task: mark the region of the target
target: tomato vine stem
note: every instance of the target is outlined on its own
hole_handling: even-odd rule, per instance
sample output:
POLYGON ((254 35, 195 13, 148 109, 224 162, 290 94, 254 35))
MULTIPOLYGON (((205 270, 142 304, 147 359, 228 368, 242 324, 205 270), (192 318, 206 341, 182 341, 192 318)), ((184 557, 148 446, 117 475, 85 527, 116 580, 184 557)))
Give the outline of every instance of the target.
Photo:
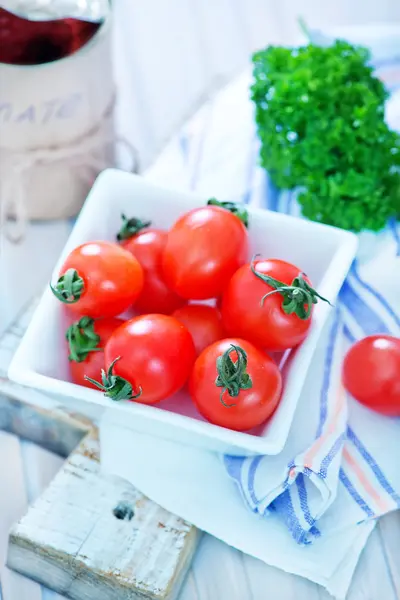
POLYGON ((227 210, 239 218, 245 226, 247 228, 249 224, 249 217, 248 212, 244 205, 239 203, 235 203, 230 201, 219 201, 215 198, 210 198, 206 204, 212 206, 217 206, 226 210, 227 210))
POLYGON ((72 324, 66 331, 66 338, 68 342, 70 352, 69 361, 82 362, 88 357, 89 352, 96 351, 102 351, 103 349, 98 347, 100 340, 100 336, 95 332, 94 328, 95 320, 89 317, 85 316, 78 321, 72 324))
POLYGON ((83 294, 85 287, 83 278, 79 274, 76 269, 70 268, 59 278, 55 286, 50 283, 51 290, 58 300, 66 304, 72 304, 77 302, 83 294))
POLYGON ((292 283, 288 285, 266 274, 256 270, 255 260, 258 255, 255 255, 252 260, 250 266, 252 273, 263 282, 274 289, 266 294, 259 300, 262 307, 267 298, 274 294, 279 293, 283 297, 282 310, 287 314, 296 314, 302 320, 306 320, 310 318, 313 304, 317 304, 318 300, 322 300, 332 306, 329 300, 323 297, 313 288, 309 284, 305 278, 305 274, 301 273, 293 279, 292 283))
POLYGON ((142 230, 150 226, 152 221, 143 221, 137 217, 128 218, 123 214, 121 214, 122 223, 121 228, 119 232, 116 237, 118 241, 127 240, 136 235, 142 230))
POLYGON ((216 386, 223 388, 220 395, 220 400, 223 405, 228 408, 234 407, 237 404, 233 403, 229 404, 224 401, 223 396, 226 390, 231 397, 238 397, 241 390, 252 388, 252 381, 250 376, 246 371, 248 361, 246 352, 239 346, 232 344, 222 355, 217 358, 216 364, 218 376, 215 381, 216 386), (234 363, 230 355, 234 351, 236 354, 237 359, 234 363))
POLYGON ((110 365, 107 372, 103 369, 101 371, 101 383, 85 375, 84 378, 93 384, 102 391, 104 392, 104 395, 115 401, 128 400, 132 400, 141 396, 142 392, 142 388, 138 387, 138 391, 135 395, 132 385, 127 380, 120 376, 113 373, 114 367, 117 361, 121 360, 121 357, 117 357, 110 365))

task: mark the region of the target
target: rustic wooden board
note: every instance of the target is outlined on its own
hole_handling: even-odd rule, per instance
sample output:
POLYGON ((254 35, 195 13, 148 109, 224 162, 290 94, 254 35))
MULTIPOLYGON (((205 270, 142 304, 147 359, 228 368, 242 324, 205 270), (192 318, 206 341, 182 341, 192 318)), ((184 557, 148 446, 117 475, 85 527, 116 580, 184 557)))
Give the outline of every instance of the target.
POLYGON ((99 446, 96 434, 91 433, 70 456, 49 487, 23 518, 11 529, 7 562, 9 567, 75 600, 118 600, 149 599, 171 600, 176 597, 197 545, 198 533, 194 527, 151 502, 126 481, 101 474, 99 470, 99 446))
POLYGON ((61 470, 44 493, 12 529, 10 533, 7 561, 9 567, 75 600, 172 600, 178 593, 195 551, 200 534, 195 527, 166 511, 145 497, 126 481, 100 472, 97 430, 87 417, 75 414, 58 400, 11 383, 6 374, 10 359, 29 319, 31 310, 23 312, 18 322, 9 328, 0 340, 0 428, 40 444, 50 450, 68 458, 61 470))

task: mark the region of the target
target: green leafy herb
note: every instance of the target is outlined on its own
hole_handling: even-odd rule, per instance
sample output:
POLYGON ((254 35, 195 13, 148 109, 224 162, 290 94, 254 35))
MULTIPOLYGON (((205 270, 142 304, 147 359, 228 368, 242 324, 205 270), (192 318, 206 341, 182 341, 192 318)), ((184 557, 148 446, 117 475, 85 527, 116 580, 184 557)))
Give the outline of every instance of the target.
POLYGON ((256 121, 261 144, 261 164, 268 170, 274 184, 280 188, 302 188, 298 197, 305 217, 355 231, 365 229, 380 230, 389 218, 400 213, 400 136, 389 129, 384 120, 384 105, 387 95, 383 83, 373 75, 368 50, 337 40, 331 47, 319 47, 311 44, 297 49, 270 47, 254 54, 254 82, 252 86, 252 98, 256 106, 256 121))

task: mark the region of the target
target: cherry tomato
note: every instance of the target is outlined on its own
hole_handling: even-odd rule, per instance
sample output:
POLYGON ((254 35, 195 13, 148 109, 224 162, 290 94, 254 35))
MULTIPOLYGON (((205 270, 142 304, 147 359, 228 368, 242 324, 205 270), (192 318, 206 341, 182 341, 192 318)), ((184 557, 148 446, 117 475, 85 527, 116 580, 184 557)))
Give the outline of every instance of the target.
POLYGON ((370 409, 388 416, 400 416, 400 338, 384 335, 373 335, 356 342, 350 349, 345 358, 343 366, 343 382, 345 387, 352 396, 370 409))
POLYGON ((129 399, 136 399, 140 403, 152 404, 160 401, 176 393, 186 382, 190 374, 195 358, 195 348, 191 337, 184 325, 171 316, 156 314, 150 314, 136 317, 126 322, 113 332, 105 347, 105 360, 107 373, 104 374, 103 381, 98 387, 104 391, 106 395, 114 400, 129 399))
POLYGON ((69 368, 72 381, 77 384, 96 389, 96 386, 86 379, 85 376, 97 378, 101 370, 105 368, 104 347, 111 335, 124 321, 114 317, 96 320, 87 317, 83 317, 69 327, 66 335, 69 347, 69 368))
POLYGON ((256 345, 271 351, 280 351, 297 346, 304 340, 310 327, 311 321, 312 305, 319 298, 326 301, 314 291, 307 277, 303 277, 300 269, 292 264, 278 259, 256 260, 240 268, 231 279, 223 296, 221 309, 223 325, 228 334, 245 338, 256 345))
POLYGON ((201 304, 188 304, 175 311, 172 316, 184 324, 190 333, 193 339, 197 355, 199 355, 206 347, 219 340, 225 337, 225 334, 221 319, 220 313, 215 307, 201 304))
POLYGON ((169 314, 185 304, 185 300, 169 289, 164 280, 161 265, 162 256, 167 240, 168 232, 157 229, 147 229, 121 242, 122 246, 134 256, 135 256, 143 268, 144 274, 144 284, 141 292, 135 303, 135 309, 144 312, 169 314))
POLYGON ((60 277, 56 285, 51 289, 57 298, 68 305, 71 311, 94 318, 115 316, 125 311, 137 298, 143 286, 143 270, 136 258, 116 244, 104 241, 96 241, 83 244, 72 251, 67 258, 60 272, 60 277))
POLYGON ((281 376, 278 368, 271 358, 247 341, 237 338, 232 338, 219 341, 205 349, 195 362, 189 384, 191 397, 200 413, 210 422, 227 428, 239 431, 246 431, 266 421, 274 412, 279 402, 282 386, 281 376))
POLYGON ((217 206, 206 206, 191 211, 179 218, 170 230, 163 256, 163 267, 166 284, 179 295, 187 299, 202 299, 213 298, 221 294, 233 274, 248 259, 248 232, 239 217, 224 209, 217 206))

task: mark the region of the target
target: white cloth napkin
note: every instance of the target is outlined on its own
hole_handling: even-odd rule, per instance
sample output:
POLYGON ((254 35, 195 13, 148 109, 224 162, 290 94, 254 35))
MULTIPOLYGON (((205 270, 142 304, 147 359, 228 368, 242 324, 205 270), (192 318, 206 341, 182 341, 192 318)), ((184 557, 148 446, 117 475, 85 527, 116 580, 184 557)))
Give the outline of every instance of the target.
MULTIPOLYGON (((286 446, 279 456, 241 458, 218 455, 128 431, 118 415, 109 410, 101 425, 102 462, 105 469, 126 478, 153 500, 227 543, 272 565, 306 577, 322 585, 337 598, 344 598, 360 554, 378 516, 400 507, 400 471, 394 457, 400 455, 400 422, 371 412, 347 396, 340 382, 340 370, 344 351, 356 340, 373 333, 389 333, 400 336, 400 240, 397 222, 393 222, 380 234, 365 233, 360 236, 360 252, 342 289, 336 307, 323 333, 296 412, 286 446)), ((248 94, 250 77, 246 75, 219 94, 215 100, 206 105, 170 145, 149 175, 153 180, 177 187, 191 188, 224 199, 239 199, 252 204, 299 215, 295 192, 276 192, 265 172, 257 167, 258 146, 248 94)))

